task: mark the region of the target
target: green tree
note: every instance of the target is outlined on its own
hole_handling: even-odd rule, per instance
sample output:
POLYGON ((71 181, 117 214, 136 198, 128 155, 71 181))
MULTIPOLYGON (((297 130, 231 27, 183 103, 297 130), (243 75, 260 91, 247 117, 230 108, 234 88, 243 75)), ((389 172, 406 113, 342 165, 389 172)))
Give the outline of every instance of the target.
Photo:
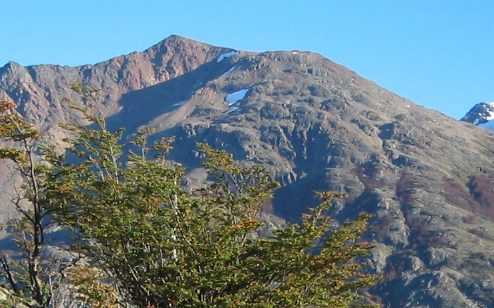
MULTIPOLYGON (((327 214, 333 200, 342 194, 320 193, 321 204, 302 217, 302 223, 294 223, 271 231, 269 236, 260 236, 259 231, 265 227, 260 215, 263 205, 270 200, 277 185, 262 166, 238 164, 230 154, 202 144, 197 145, 205 158, 204 166, 209 170, 210 180, 203 188, 188 192, 181 187, 186 170, 166 160, 166 155, 172 148, 172 139, 163 139, 148 145, 148 138, 153 132, 148 129, 141 130, 134 139, 131 146, 122 144, 123 130, 111 131, 107 128, 103 117, 92 109, 78 107, 86 119, 96 124, 91 126, 65 125, 73 137, 68 139, 69 146, 66 153, 59 155, 48 149, 39 154, 44 167, 43 200, 47 200, 46 207, 57 222, 71 228, 78 237, 76 249, 90 260, 90 265, 104 272, 106 277, 97 279, 110 282, 123 301, 141 307, 289 307, 324 306, 347 307, 361 298, 359 290, 374 283, 377 278, 363 272, 357 258, 366 255, 371 248, 370 244, 358 240, 366 228, 368 216, 363 214, 337 228, 327 214)), ((106 288, 88 282, 85 275, 84 289, 88 298, 108 301, 106 288)), ((83 88, 78 88, 82 95, 89 95, 83 88)))
POLYGON ((33 300, 37 306, 45 307, 51 300, 52 291, 49 283, 52 277, 48 274, 50 265, 42 261, 41 252, 45 239, 45 228, 48 222, 47 217, 49 211, 45 196, 46 190, 44 189, 47 169, 43 164, 37 162, 37 156, 41 152, 40 144, 41 138, 40 133, 19 114, 15 110, 16 105, 10 101, 0 100, 0 140, 9 145, 0 148, 0 159, 10 159, 24 182, 13 202, 20 218, 15 219, 8 224, 13 240, 17 245, 22 257, 19 262, 4 255, 0 256, 0 263, 2 267, 2 274, 10 289, 17 295, 21 297, 25 296, 33 300))

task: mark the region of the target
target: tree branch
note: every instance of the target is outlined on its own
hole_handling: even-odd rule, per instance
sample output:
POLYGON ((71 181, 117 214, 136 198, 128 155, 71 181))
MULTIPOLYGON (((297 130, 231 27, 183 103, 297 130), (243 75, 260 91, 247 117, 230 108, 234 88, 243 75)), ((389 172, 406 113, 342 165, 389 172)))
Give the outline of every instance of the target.
POLYGON ((10 269, 7 259, 5 255, 3 255, 0 259, 0 263, 5 274, 8 282, 12 289, 17 295, 19 292, 16 280, 15 279, 11 270, 10 269))

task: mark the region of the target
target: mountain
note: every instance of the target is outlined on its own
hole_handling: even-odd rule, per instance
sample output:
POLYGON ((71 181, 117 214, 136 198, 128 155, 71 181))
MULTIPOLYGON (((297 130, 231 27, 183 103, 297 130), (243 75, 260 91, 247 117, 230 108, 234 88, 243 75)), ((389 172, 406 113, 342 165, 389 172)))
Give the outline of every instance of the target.
MULTIPOLYGON (((298 219, 307 207, 315 204, 314 191, 331 190, 348 192, 350 196, 335 209, 335 217, 341 222, 363 210, 373 214, 367 238, 375 242, 376 248, 368 264, 385 278, 372 292, 388 307, 494 307, 494 194, 492 183, 494 179, 494 135, 488 131, 420 106, 382 88, 348 69, 312 52, 284 51, 254 53, 212 46, 176 36, 172 36, 146 50, 117 57, 101 63, 76 67, 41 65, 25 67, 11 62, 0 69, 0 96, 19 102, 19 110, 35 122, 52 142, 59 142, 65 136, 58 123, 77 118, 63 103, 64 98, 79 100, 68 89, 71 82, 90 82, 102 89, 101 110, 107 115, 110 128, 126 127, 126 139, 142 127, 152 126, 157 129, 155 137, 176 136, 175 150, 171 153, 172 159, 191 167, 189 174, 192 184, 205 176, 195 144, 202 141, 229 151, 239 160, 249 160, 267 166, 283 186, 278 190, 272 205, 274 214, 289 220, 298 219)), ((15 180, 5 164, 0 167, 3 193, 0 200, 5 200, 15 180)))
POLYGON ((494 102, 483 102, 475 105, 466 114, 461 120, 467 122, 492 130, 494 130, 494 102))

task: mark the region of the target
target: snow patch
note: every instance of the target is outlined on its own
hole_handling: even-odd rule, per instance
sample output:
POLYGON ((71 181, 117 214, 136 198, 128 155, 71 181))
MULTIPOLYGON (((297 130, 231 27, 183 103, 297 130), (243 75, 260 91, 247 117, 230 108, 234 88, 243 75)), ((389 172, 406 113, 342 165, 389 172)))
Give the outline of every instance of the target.
POLYGON ((183 106, 186 102, 187 101, 182 101, 177 103, 176 103, 171 106, 183 106))
POLYGON ((240 90, 227 95, 226 98, 225 98, 228 103, 229 106, 236 104, 239 101, 245 98, 245 97, 249 90, 249 88, 245 88, 247 89, 242 89, 240 90))
POLYGON ((485 116, 485 120, 489 121, 494 119, 494 112, 492 111, 488 111, 489 114, 486 118, 485 116))
POLYGON ((227 58, 239 53, 238 51, 234 50, 232 51, 230 51, 223 54, 218 57, 217 62, 218 63, 225 59, 226 58, 227 58))
POLYGON ((225 112, 225 114, 229 114, 238 110, 240 108, 238 107, 231 107, 228 109, 229 110, 225 112))
POLYGON ((234 66, 228 70, 228 71, 224 73, 219 77, 222 77, 232 72, 236 69, 236 66, 234 66))

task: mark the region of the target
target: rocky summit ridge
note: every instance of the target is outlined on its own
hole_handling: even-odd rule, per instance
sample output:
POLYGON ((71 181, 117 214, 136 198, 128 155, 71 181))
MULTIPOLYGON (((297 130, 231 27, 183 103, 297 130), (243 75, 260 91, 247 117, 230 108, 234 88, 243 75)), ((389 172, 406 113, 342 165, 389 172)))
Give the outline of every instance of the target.
MULTIPOLYGON (((52 142, 59 142, 65 136, 57 124, 78 117, 63 104, 63 98, 79 99, 68 89, 72 82, 92 83, 103 90, 101 109, 107 116, 110 127, 125 127, 128 137, 140 128, 152 126, 157 129, 155 137, 175 135, 176 141, 172 159, 192 167, 189 171, 190 183, 205 177, 195 145, 198 141, 233 152, 237 159, 253 161, 267 166, 283 186, 278 191, 272 205, 273 213, 286 219, 297 219, 307 206, 315 204, 314 191, 332 190, 349 192, 350 196, 335 209, 335 215, 341 222, 362 210, 374 214, 366 237, 377 244, 369 265, 385 277, 372 291, 386 307, 494 307, 494 195, 492 183, 494 177, 494 135, 488 131, 420 106, 386 90, 346 68, 312 52, 282 51, 257 53, 212 46, 177 36, 172 36, 146 50, 117 57, 97 64, 74 67, 40 65, 24 67, 12 62, 0 68, 0 96, 18 102, 20 110, 40 127, 52 142)), ((15 180, 7 164, 0 165, 2 213, 6 219, 5 201, 15 180)))

